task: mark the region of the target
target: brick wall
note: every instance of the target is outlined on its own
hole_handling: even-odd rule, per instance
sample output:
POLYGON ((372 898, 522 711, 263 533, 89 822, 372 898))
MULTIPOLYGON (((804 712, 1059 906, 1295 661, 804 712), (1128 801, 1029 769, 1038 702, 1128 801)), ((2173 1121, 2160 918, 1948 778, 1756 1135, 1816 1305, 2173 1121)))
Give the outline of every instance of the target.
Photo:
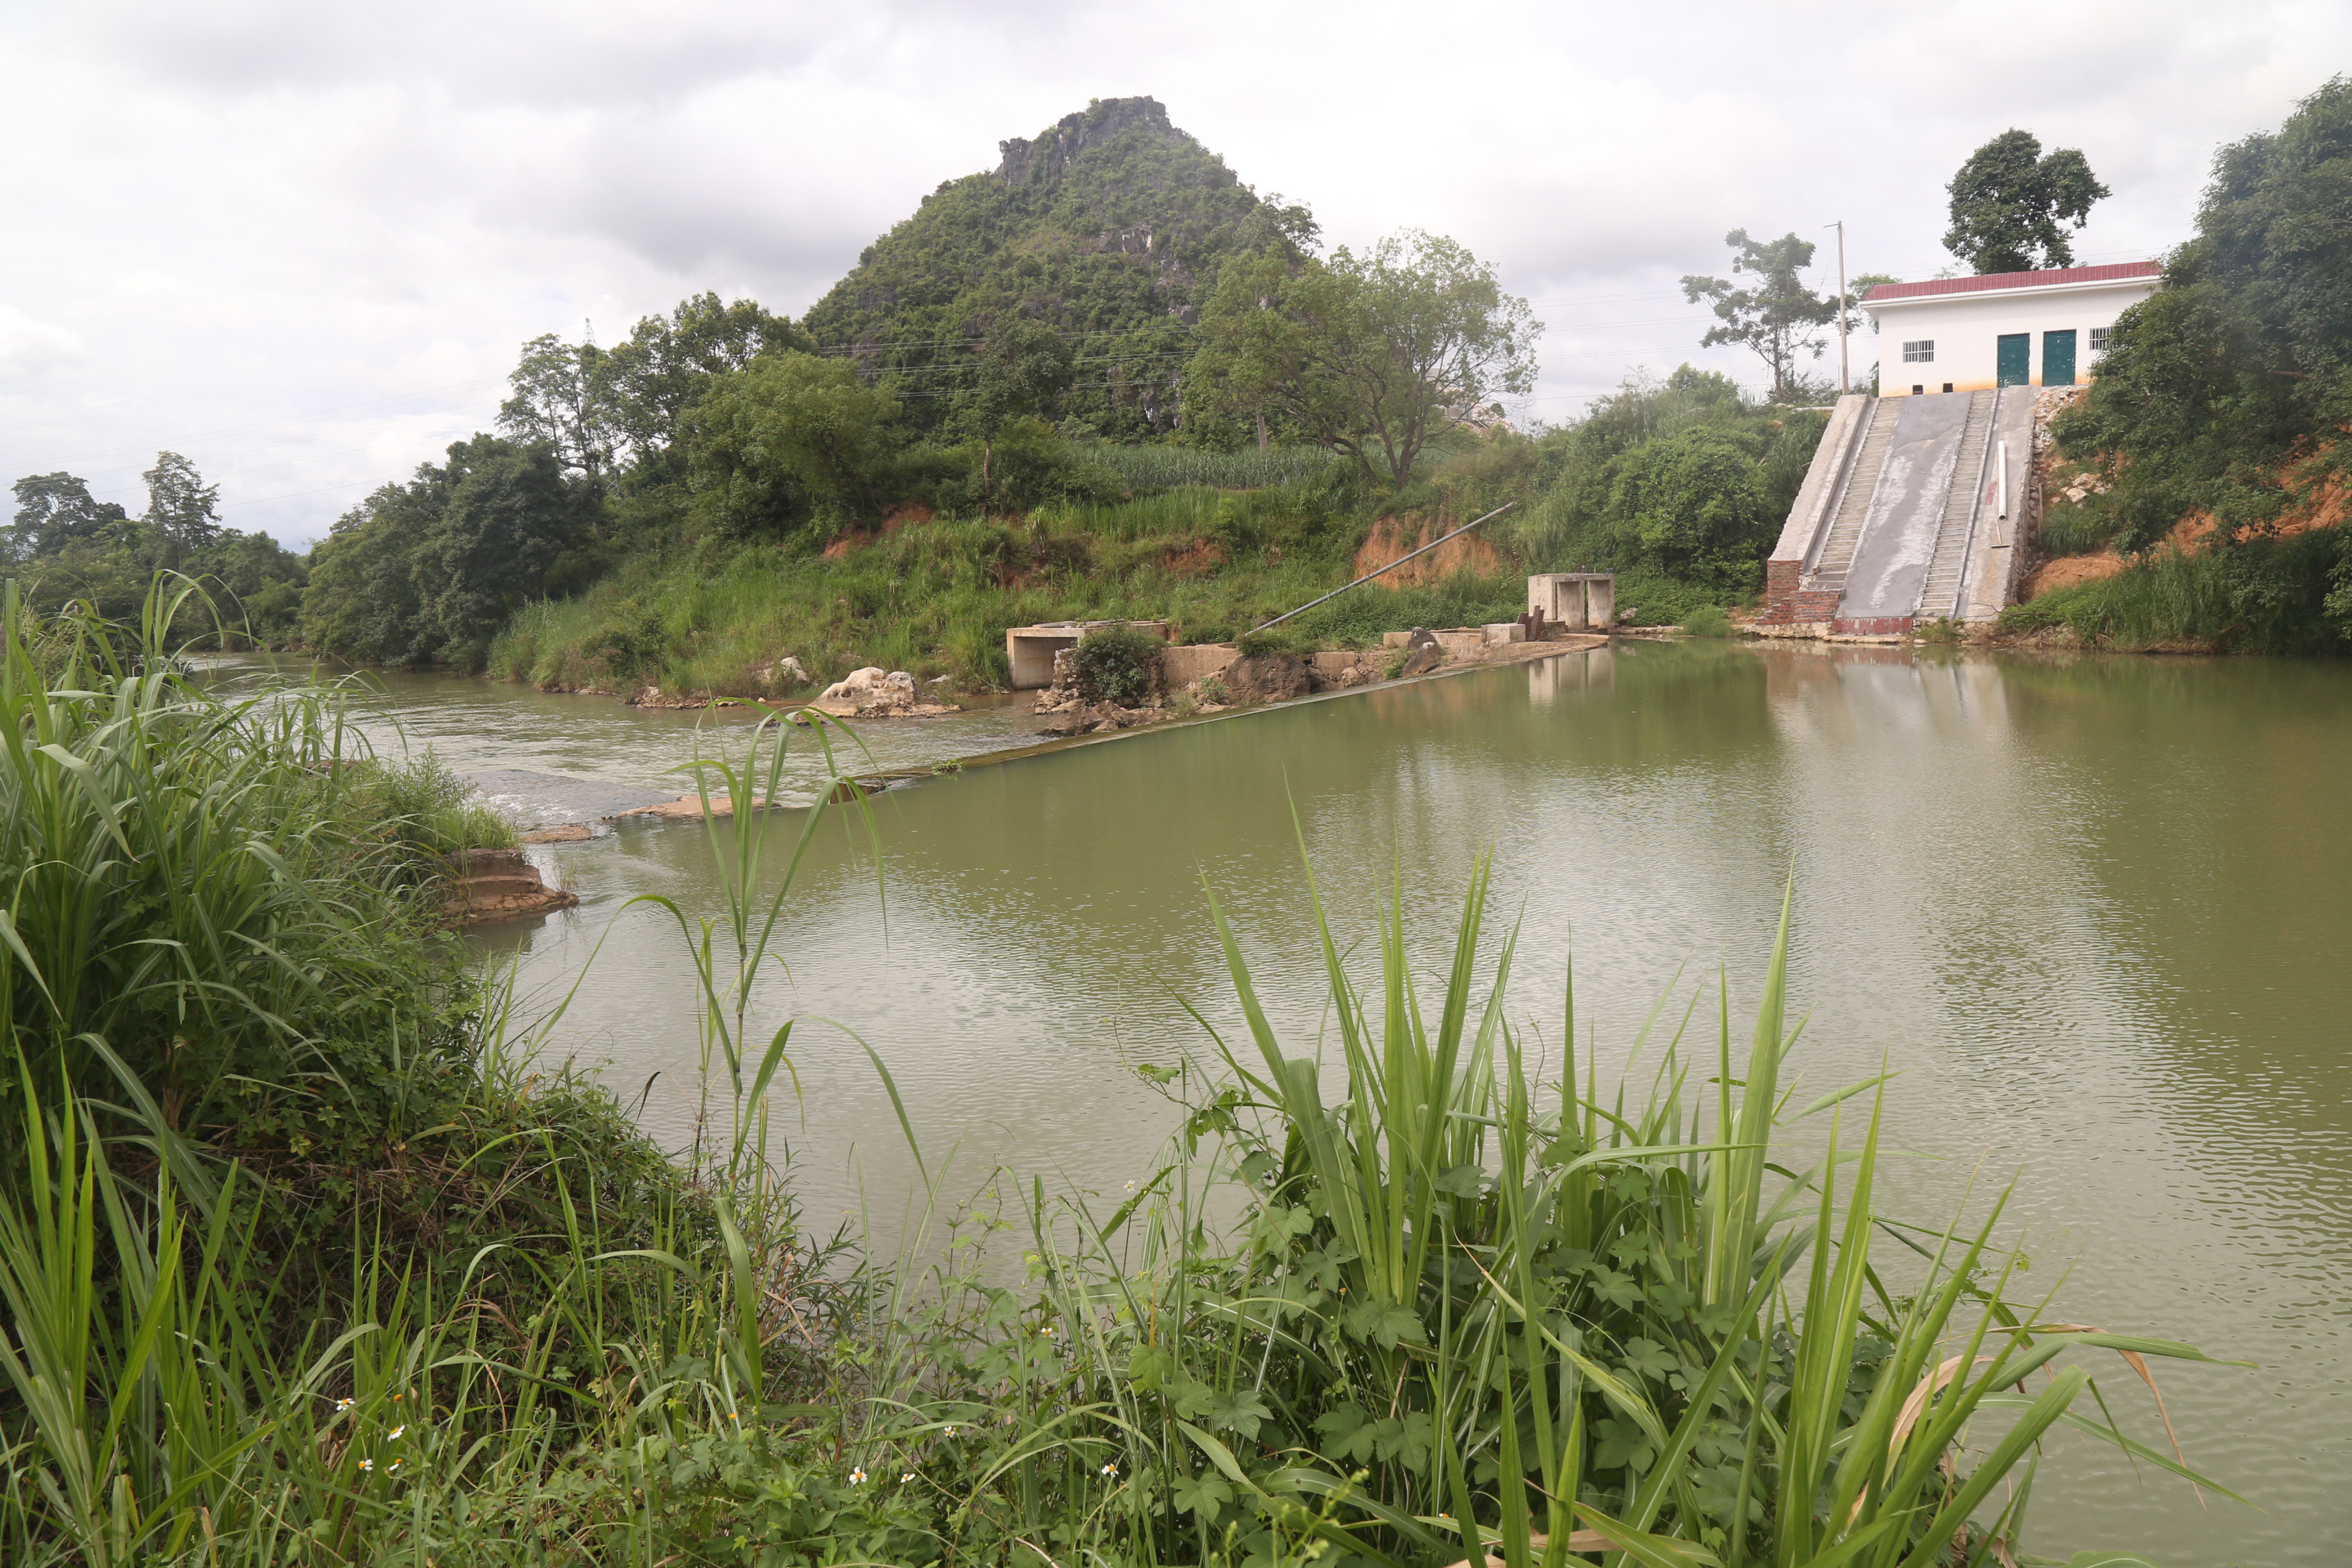
POLYGON ((1766 564, 1766 580, 1763 610, 1757 619, 1766 622, 1785 623, 1795 618, 1790 612, 1800 589, 1802 563, 1796 559, 1769 560, 1766 564))

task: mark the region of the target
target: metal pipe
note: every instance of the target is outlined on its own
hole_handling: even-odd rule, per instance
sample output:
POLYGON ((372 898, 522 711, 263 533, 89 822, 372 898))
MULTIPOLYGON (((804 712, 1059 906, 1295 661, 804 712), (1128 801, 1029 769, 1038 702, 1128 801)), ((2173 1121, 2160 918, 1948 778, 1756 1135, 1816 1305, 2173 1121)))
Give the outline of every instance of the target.
POLYGON ((1252 632, 1262 632, 1330 600, 1451 540, 1510 509, 1517 504, 1509 502, 1435 540, 1343 586, 1254 628, 1252 632))

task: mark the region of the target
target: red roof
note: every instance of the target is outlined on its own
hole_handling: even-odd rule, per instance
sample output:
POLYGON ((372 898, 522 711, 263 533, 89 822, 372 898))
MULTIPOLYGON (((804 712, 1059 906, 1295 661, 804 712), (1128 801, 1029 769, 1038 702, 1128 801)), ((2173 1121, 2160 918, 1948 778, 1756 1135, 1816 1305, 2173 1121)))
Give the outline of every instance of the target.
POLYGON ((2154 262, 2136 262, 2075 267, 2000 273, 1954 278, 1875 286, 1862 300, 1864 305, 1937 296, 1965 294, 2084 283, 2159 278, 2163 268, 2154 262))

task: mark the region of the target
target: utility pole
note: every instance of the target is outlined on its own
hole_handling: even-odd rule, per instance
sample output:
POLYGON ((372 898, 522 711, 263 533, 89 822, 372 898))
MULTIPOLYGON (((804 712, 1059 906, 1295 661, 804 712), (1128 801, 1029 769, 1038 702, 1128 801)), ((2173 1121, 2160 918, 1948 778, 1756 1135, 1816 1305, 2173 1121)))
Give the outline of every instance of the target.
POLYGON ((1846 286, 1843 225, 1841 220, 1832 225, 1838 235, 1838 320, 1841 357, 1841 395, 1850 392, 1846 286))

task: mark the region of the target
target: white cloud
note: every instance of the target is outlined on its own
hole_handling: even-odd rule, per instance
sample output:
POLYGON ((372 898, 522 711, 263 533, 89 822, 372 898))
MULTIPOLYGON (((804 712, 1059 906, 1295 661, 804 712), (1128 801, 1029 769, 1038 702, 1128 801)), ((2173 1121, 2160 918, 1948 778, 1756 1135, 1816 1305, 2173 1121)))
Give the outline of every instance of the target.
POLYGON ((1847 219, 1852 268, 1925 277, 1942 266, 1942 183, 1970 147, 2013 123, 2084 151, 2116 193, 2079 240, 2086 258, 2151 255, 2185 235, 2213 147, 2276 122, 2352 44, 2352 13, 2289 0, 2209 5, 1993 0, 1961 12, 1828 0, 1776 8, 1501 5, 1447 17, 1389 0, 1345 7, 1205 0, 1177 14, 1083 0, 901 0, 850 5, 426 0, 401 7, 288 0, 223 0, 202 7, 88 0, 0 15, 0 205, 14 220, 0 274, 0 478, 68 465, 128 503, 158 447, 184 451, 219 481, 233 521, 309 538, 365 492, 491 420, 518 343, 592 319, 606 341, 693 290, 750 295, 797 314, 940 180, 992 165, 1000 139, 1034 132, 1091 98, 1150 92, 1251 183, 1313 203, 1331 239, 1357 244, 1406 225, 1449 232, 1498 265, 1549 325, 1538 413, 1562 418, 1638 362, 1661 371, 1687 357, 1754 379, 1739 355, 1696 349, 1706 318, 1674 287, 1680 273, 1721 270, 1727 228, 1827 238, 1830 220, 1847 219))
POLYGON ((0 305, 0 376, 28 381, 47 376, 83 357, 82 342, 70 329, 35 319, 16 308, 0 305))

